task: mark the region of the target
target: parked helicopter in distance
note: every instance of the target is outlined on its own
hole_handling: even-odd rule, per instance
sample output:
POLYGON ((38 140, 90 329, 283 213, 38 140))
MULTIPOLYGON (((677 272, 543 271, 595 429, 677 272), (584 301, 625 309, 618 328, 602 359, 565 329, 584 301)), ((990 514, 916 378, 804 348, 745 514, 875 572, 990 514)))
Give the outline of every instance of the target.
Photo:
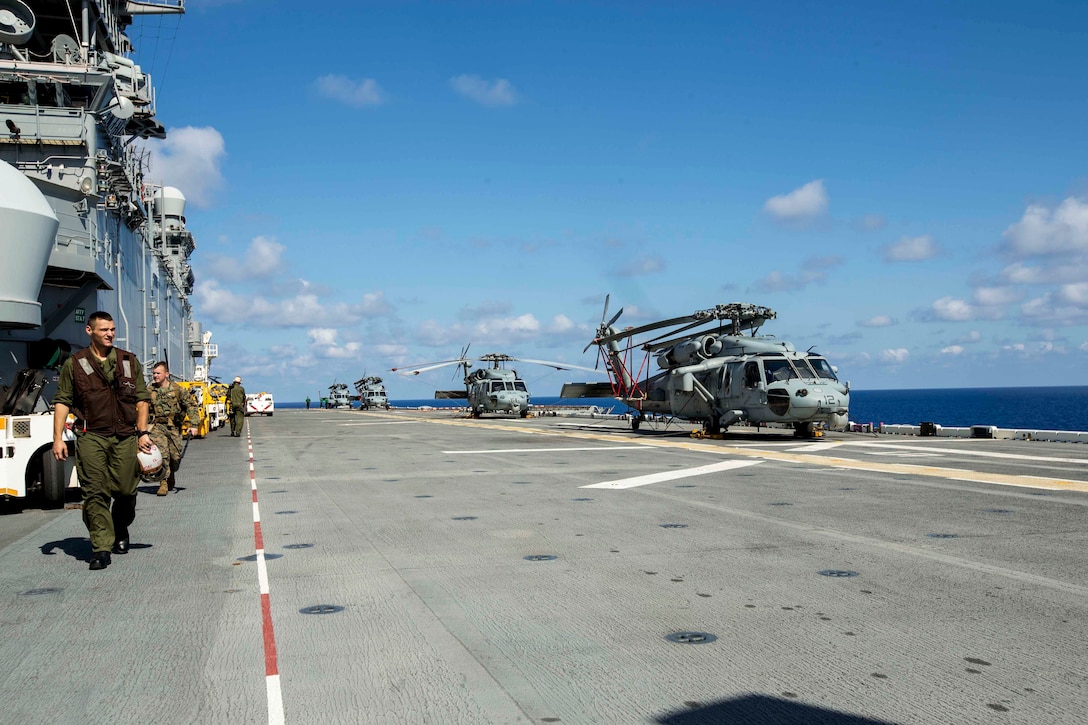
POLYGON ((777 318, 775 310, 747 303, 722 304, 687 315, 620 330, 613 327, 623 310, 608 319, 608 295, 596 337, 584 349, 596 344, 611 383, 573 383, 564 385, 561 397, 616 397, 641 413, 632 417, 632 429, 638 430, 642 413, 664 414, 703 423, 707 434, 716 434, 736 423, 792 423, 797 437, 811 436, 816 422, 840 429, 847 421, 849 405, 849 384, 838 381, 835 368, 820 354, 797 351, 790 342, 756 334, 765 321, 777 318), (666 333, 636 342, 636 336, 666 328, 666 333), (649 359, 652 354, 662 372, 650 376, 649 359), (646 353, 635 370, 636 346, 646 353))
POLYGON ((486 413, 516 414, 523 418, 529 416, 530 393, 515 369, 505 367, 507 363, 518 362, 541 365, 561 370, 575 369, 591 372, 599 372, 591 368, 565 363, 512 357, 501 353, 491 353, 475 358, 467 358, 468 345, 457 359, 400 368, 393 368, 392 371, 405 376, 411 376, 443 367, 456 365, 463 370, 465 390, 436 390, 435 399, 466 399, 472 417, 477 418, 486 413), (474 362, 486 363, 490 366, 470 371, 474 362))
POLYGON ((368 410, 374 408, 390 409, 387 393, 384 387, 382 377, 370 376, 365 376, 353 383, 359 396, 361 410, 368 410))
POLYGON ((326 400, 325 407, 330 409, 351 408, 351 404, 352 398, 349 393, 347 385, 344 383, 334 382, 329 388, 328 396, 326 400))

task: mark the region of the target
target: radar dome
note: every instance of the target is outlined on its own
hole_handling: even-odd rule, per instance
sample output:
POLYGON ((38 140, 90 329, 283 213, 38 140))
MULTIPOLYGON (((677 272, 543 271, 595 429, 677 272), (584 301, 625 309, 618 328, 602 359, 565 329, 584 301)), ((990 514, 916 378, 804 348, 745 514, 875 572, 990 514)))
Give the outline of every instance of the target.
POLYGON ((184 214, 186 198, 180 190, 174 187, 167 186, 156 191, 154 198, 153 210, 156 216, 178 217, 184 219, 184 214))
POLYGON ((0 267, 0 328, 20 328, 35 327, 41 325, 41 304, 37 299, 54 242, 59 222, 52 208, 33 182, 6 162, 0 160, 0 229, 4 230, 0 238, 0 258, 4 262, 0 267))

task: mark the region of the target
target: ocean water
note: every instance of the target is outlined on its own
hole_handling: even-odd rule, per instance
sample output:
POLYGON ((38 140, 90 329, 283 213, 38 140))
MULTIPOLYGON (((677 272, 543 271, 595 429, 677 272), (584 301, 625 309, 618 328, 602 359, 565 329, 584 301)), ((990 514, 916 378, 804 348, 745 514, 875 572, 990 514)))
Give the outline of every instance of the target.
POLYGON ((850 420, 860 423, 917 424, 930 421, 947 427, 963 427, 975 425, 992 425, 1001 428, 1088 431, 1088 386, 1065 386, 1061 387, 935 389, 906 390, 851 391, 850 420))
MULTIPOLYGON (((1088 431, 1088 386, 1067 386, 1061 387, 937 389, 851 391, 850 420, 859 423, 916 424, 930 422, 949 427, 962 427, 976 425, 991 425, 1003 428, 1088 431)), ((544 396, 533 396, 532 405, 595 405, 603 409, 613 408, 613 412, 618 414, 627 411, 626 405, 612 399, 566 399, 544 396)), ((464 401, 450 400, 418 399, 414 400, 390 400, 393 407, 460 407, 464 401)), ((305 403, 276 403, 281 408, 302 408, 305 403)))

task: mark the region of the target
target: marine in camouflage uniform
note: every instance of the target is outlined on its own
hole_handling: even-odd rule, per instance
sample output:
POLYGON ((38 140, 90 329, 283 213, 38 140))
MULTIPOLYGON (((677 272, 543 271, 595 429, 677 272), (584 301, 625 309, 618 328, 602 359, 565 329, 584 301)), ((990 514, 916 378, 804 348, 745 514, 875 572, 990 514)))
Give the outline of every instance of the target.
POLYGON ((169 370, 166 362, 161 361, 156 363, 153 369, 153 384, 150 389, 151 399, 150 417, 151 421, 150 430, 151 439, 160 450, 164 463, 159 480, 161 484, 156 494, 163 497, 170 491, 175 490, 175 473, 180 466, 183 444, 184 423, 186 416, 194 417, 187 392, 170 381, 169 370))

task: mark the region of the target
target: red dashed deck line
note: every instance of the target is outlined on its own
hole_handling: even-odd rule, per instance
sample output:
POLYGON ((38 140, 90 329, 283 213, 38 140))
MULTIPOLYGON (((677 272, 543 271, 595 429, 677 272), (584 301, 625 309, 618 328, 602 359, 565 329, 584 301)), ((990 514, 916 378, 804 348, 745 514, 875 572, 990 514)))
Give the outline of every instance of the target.
POLYGON ((285 721, 282 693, 278 669, 278 660, 272 615, 271 604, 257 489, 251 436, 247 430, 248 457, 253 514, 255 554, 258 571, 266 685, 266 695, 268 711, 268 721, 270 725, 282 725, 285 721))

